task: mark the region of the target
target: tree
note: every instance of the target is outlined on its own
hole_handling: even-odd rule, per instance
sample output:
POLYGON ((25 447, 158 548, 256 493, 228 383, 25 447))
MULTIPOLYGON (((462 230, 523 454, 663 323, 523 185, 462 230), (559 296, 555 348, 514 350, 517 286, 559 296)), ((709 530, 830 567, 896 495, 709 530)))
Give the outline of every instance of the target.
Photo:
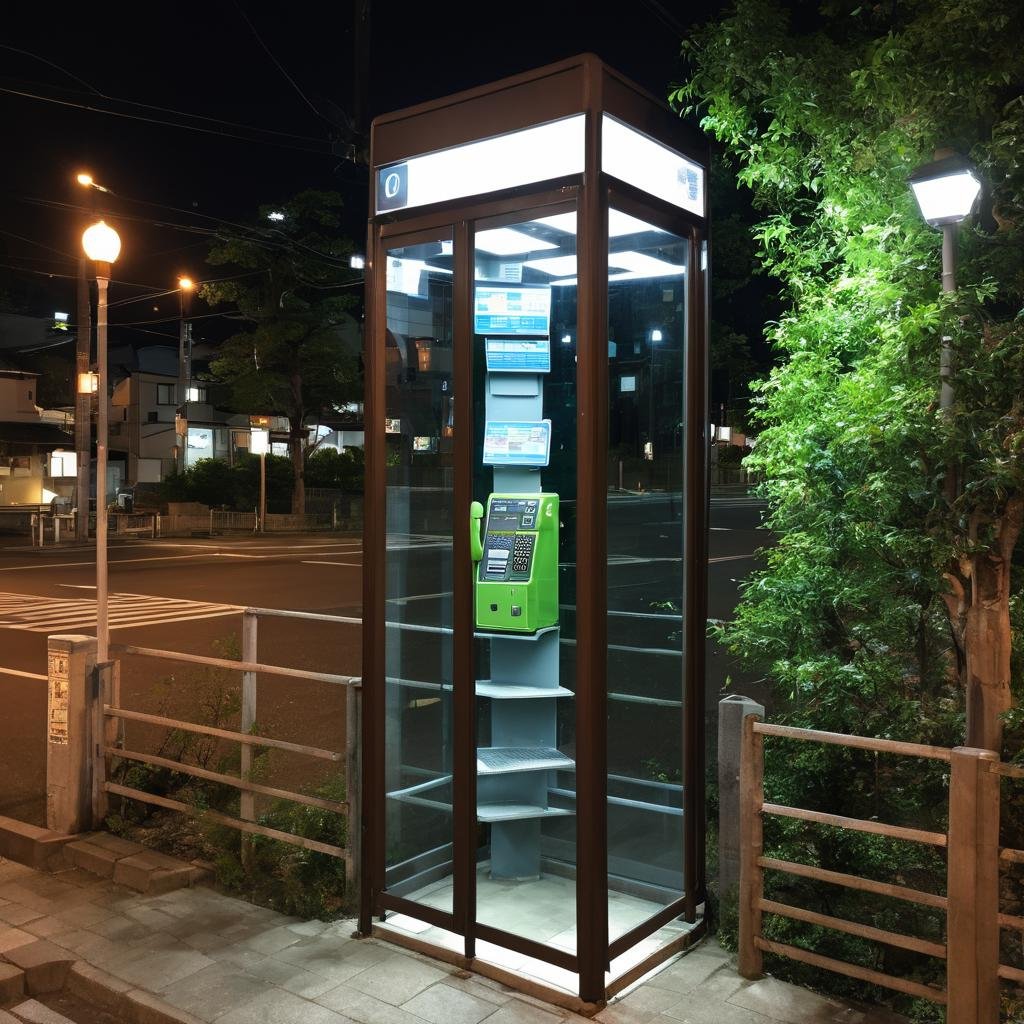
POLYGON ((210 368, 214 377, 230 385, 232 405, 242 413, 284 415, 289 421, 289 447, 293 470, 292 512, 305 512, 304 476, 306 460, 318 444, 309 440, 309 431, 323 418, 360 395, 355 321, 348 312, 358 302, 352 288, 358 281, 346 267, 352 244, 338 233, 341 197, 333 193, 304 191, 283 205, 261 208, 255 224, 219 238, 208 254, 208 263, 240 269, 241 276, 204 285, 200 293, 211 303, 233 303, 249 326, 224 342, 210 368))
POLYGON ((820 10, 793 14, 775 0, 739 0, 731 14, 683 44, 691 73, 672 97, 720 141, 762 217, 756 232, 762 264, 783 283, 789 308, 770 332, 782 364, 755 388, 762 431, 750 462, 766 474, 772 526, 781 536, 764 569, 748 582, 736 620, 722 631, 732 650, 768 667, 785 692, 826 726, 921 733, 952 681, 962 689, 971 745, 1000 749, 1002 717, 1011 706, 1011 564, 1024 517, 1024 163, 1018 157, 1024 134, 1024 14, 1017 0, 912 0, 879 6, 828 0, 820 10), (940 235, 922 223, 906 184, 908 173, 950 144, 972 157, 988 185, 976 217, 960 230, 959 292, 939 295, 940 235), (951 417, 941 416, 937 400, 940 337, 953 339, 955 404, 951 417), (953 452, 958 486, 947 494, 943 484, 953 452))

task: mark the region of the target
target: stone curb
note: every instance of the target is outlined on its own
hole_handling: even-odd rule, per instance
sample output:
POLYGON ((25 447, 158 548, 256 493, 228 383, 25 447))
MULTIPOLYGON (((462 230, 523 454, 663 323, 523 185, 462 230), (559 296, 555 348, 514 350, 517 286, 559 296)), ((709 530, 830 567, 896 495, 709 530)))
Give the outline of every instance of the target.
POLYGON ((38 870, 51 872, 65 867, 64 847, 79 837, 65 834, 25 823, 0 815, 0 857, 38 870))
MULTIPOLYGON (((168 1004, 152 993, 135 987, 95 967, 86 961, 78 960, 71 963, 59 956, 37 966, 50 969, 56 974, 63 974, 63 983, 58 987, 46 986, 36 990, 36 994, 64 989, 97 1008, 116 1015, 130 1024, 204 1024, 201 1020, 168 1004)), ((9 1019, 4 1009, 0 1008, 0 1024, 9 1019)), ((53 946, 54 953, 65 952, 53 946)), ((5 963, 5 957, 0 956, 0 963, 5 963)), ((16 998, 23 998, 22 992, 16 998)), ((29 995, 33 991, 30 984, 29 995)))
POLYGON ((45 872, 52 873, 75 867, 146 894, 154 895, 193 885, 211 878, 212 873, 207 866, 197 862, 186 862, 149 849, 144 846, 104 832, 94 832, 69 835, 0 816, 0 857, 45 872))

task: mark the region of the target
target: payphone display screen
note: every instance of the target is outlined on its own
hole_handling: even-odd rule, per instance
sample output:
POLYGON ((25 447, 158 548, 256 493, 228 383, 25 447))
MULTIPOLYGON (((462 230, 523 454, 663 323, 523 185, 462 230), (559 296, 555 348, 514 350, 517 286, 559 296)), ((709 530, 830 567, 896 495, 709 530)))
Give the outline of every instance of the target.
POLYGON ((538 501, 534 499, 496 500, 492 499, 487 520, 480 571, 480 579, 488 581, 525 580, 530 579, 536 538, 536 528, 538 513, 538 501))

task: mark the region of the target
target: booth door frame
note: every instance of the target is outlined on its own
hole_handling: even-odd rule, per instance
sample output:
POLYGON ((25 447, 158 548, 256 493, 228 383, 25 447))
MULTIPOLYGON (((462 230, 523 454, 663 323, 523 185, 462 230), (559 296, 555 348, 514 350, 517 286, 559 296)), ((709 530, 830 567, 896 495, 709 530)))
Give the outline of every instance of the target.
POLYGON ((360 929, 368 933, 373 915, 398 911, 464 937, 464 957, 473 959, 477 937, 578 973, 582 1000, 602 1000, 608 963, 675 916, 695 923, 698 905, 706 900, 704 849, 703 760, 707 529, 707 403, 708 233, 705 221, 602 174, 588 186, 578 178, 521 189, 496 200, 451 204, 394 221, 371 220, 368 232, 368 307, 365 339, 367 492, 364 534, 364 615, 371 627, 364 631, 364 783, 368 796, 363 824, 364 872, 360 896, 360 929), (454 425, 453 558, 454 600, 453 908, 450 914, 388 893, 384 887, 384 720, 379 686, 384 677, 384 620, 386 536, 384 455, 386 290, 383 279, 385 250, 447 235, 453 239, 453 395, 471 396, 475 224, 480 221, 529 219, 575 203, 578 213, 578 332, 581 337, 607 336, 607 220, 609 204, 642 217, 690 241, 689 252, 685 401, 683 674, 684 694, 684 897, 613 942, 608 943, 606 665, 606 595, 608 384, 607 352, 590 344, 577 366, 577 506, 588 511, 577 520, 577 635, 589 638, 577 648, 577 678, 590 680, 577 694, 577 919, 580 944, 575 955, 476 923, 476 760, 472 572, 468 538, 474 452, 471 402, 456 400, 454 425))

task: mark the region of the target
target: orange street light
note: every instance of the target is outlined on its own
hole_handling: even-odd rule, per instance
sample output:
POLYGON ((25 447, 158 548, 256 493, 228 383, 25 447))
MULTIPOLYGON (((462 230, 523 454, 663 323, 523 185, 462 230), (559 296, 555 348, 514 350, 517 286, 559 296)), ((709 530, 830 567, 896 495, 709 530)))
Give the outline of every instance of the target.
POLYGON ((86 188, 93 188, 99 191, 109 193, 110 190, 96 182, 90 174, 83 172, 76 175, 76 180, 78 184, 86 188))

